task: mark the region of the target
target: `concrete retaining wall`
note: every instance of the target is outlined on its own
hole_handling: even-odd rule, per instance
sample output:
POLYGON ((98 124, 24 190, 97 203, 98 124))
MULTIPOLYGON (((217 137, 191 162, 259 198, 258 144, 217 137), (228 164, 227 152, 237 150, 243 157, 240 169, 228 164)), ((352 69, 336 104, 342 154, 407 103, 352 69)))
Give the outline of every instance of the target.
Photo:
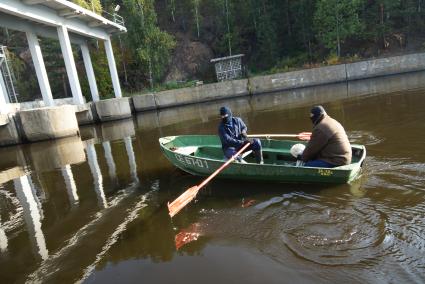
POLYGON ((15 114, 0 114, 0 146, 16 145, 22 142, 19 133, 18 129, 19 129, 15 119, 15 114))
POLYGON ((160 109, 191 104, 236 97, 251 94, 255 95, 259 94, 303 88, 338 83, 347 83, 356 80, 404 73, 425 70, 425 53, 420 53, 365 61, 296 71, 270 75, 253 77, 248 80, 236 80, 198 86, 196 87, 171 90, 145 95, 137 95, 132 97, 136 112, 149 110, 160 109))
POLYGON ((63 105, 65 106, 51 107, 29 110, 20 111, 18 114, 22 125, 23 135, 27 141, 31 142, 52 139, 69 136, 78 135, 79 131, 78 125, 75 113, 75 107, 70 105, 63 105))
POLYGON ((131 117, 132 116, 129 98, 111 98, 113 99, 108 99, 95 102, 96 110, 98 117, 101 122, 108 121, 117 120, 131 117))
POLYGON ((291 72, 255 77, 250 79, 251 90, 253 94, 255 94, 285 90, 312 86, 326 84, 343 82, 347 79, 346 75, 345 64, 339 65, 316 68, 291 72))
POLYGON ((134 105, 136 111, 142 111, 172 107, 204 102, 247 95, 250 93, 247 88, 248 84, 248 79, 242 79, 240 80, 236 80, 202 85, 190 88, 185 88, 173 90, 169 90, 157 93, 149 94, 136 95, 132 97, 134 105))
POLYGON ((415 54, 392 57, 373 60, 364 61, 350 64, 346 64, 347 72, 347 81, 353 80, 369 78, 379 76, 398 74, 403 73, 415 71, 424 70, 425 68, 425 52, 420 54, 415 54))
POLYGON ((99 117, 98 117, 95 105, 93 102, 91 102, 84 104, 75 106, 75 112, 77 119, 79 125, 84 125, 91 124, 95 123, 99 121, 99 117))

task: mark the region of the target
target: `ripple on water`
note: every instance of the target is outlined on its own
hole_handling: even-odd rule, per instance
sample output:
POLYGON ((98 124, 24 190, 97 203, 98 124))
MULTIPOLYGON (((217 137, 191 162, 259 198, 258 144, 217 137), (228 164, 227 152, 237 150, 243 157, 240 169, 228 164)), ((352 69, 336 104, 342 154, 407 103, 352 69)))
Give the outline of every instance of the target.
MULTIPOLYGON (((295 193, 291 195, 273 197, 254 206, 246 209, 236 209, 220 211, 219 214, 206 216, 208 224, 206 233, 211 236, 230 239, 237 238, 247 240, 263 252, 277 259, 284 259, 287 251, 285 247, 300 258, 305 260, 324 265, 337 265, 358 264, 373 261, 383 253, 381 244, 387 239, 386 232, 386 217, 371 206, 364 205, 358 200, 340 200, 343 204, 336 204, 333 199, 329 200, 316 195, 295 193)), ((385 247, 391 244, 384 244, 385 247)))
POLYGON ((358 144, 362 144, 366 146, 375 145, 379 144, 385 141, 385 139, 377 136, 372 133, 373 132, 363 131, 351 131, 347 133, 350 141, 352 143, 358 144))
POLYGON ((325 265, 339 265, 356 264, 373 259, 380 253, 377 247, 382 243, 385 238, 385 220, 381 214, 371 208, 363 206, 359 209, 354 205, 346 205, 348 206, 334 207, 321 206, 321 208, 305 206, 302 210, 288 212, 286 217, 288 221, 281 232, 281 238, 288 248, 301 258, 317 263, 325 265))

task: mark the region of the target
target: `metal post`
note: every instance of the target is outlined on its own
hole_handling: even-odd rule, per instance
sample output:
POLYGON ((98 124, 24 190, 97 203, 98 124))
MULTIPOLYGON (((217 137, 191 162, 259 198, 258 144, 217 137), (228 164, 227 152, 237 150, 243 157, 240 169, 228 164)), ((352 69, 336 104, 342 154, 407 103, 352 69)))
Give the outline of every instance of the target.
POLYGON ((91 92, 92 98, 94 102, 99 101, 99 95, 92 63, 89 51, 87 44, 82 44, 80 46, 82 53, 84 63, 87 75, 90 88, 91 92))
POLYGON ((104 44, 107 58, 110 72, 114 90, 116 99, 117 98, 121 98, 122 94, 118 75, 116 67, 116 65, 114 57, 113 50, 110 38, 106 40, 105 39, 104 44))
POLYGON ((63 25, 57 27, 59 40, 63 56, 68 77, 70 86, 72 92, 74 104, 80 105, 85 103, 83 98, 80 84, 76 67, 72 50, 71 42, 70 41, 67 28, 63 25))
POLYGON ((55 105, 52 94, 44 62, 41 51, 41 48, 36 35, 31 32, 26 32, 26 35, 35 69, 39 84, 44 103, 47 106, 53 106, 55 105))

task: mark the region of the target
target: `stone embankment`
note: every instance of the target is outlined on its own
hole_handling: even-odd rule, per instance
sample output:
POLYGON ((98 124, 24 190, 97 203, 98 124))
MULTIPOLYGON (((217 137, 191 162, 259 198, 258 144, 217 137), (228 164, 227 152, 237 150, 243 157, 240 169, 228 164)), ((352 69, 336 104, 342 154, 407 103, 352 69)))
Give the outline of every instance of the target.
POLYGON ((342 98, 376 93, 380 90, 390 91, 399 88, 412 88, 412 81, 408 85, 397 83, 396 87, 388 81, 384 84, 374 83, 372 78, 401 74, 425 70, 425 53, 420 53, 365 61, 296 71, 203 85, 192 87, 147 94, 134 95, 129 98, 117 98, 88 103, 78 106, 69 105, 70 100, 55 101, 59 106, 46 108, 39 102, 16 104, 9 105, 10 109, 8 114, 0 114, 0 146, 11 145, 75 135, 79 133, 78 125, 117 120, 131 117, 133 113, 226 99, 251 95, 257 98, 266 93, 281 92, 284 97, 273 102, 292 102, 306 99, 305 96, 316 96, 316 90, 320 90, 324 86, 334 84, 341 87, 331 96, 336 100, 342 98))

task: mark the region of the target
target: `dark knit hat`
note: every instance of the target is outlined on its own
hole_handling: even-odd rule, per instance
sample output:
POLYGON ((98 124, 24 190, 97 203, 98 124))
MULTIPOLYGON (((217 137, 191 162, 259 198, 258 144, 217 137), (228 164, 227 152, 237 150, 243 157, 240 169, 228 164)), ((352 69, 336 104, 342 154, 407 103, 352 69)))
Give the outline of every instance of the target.
POLYGON ((224 106, 220 108, 220 115, 222 116, 229 115, 227 116, 232 116, 232 112, 231 112, 230 108, 229 108, 225 106, 224 106))
POLYGON ((319 122, 324 115, 326 115, 326 112, 322 105, 317 105, 312 108, 310 112, 310 117, 311 121, 315 124, 319 122))

